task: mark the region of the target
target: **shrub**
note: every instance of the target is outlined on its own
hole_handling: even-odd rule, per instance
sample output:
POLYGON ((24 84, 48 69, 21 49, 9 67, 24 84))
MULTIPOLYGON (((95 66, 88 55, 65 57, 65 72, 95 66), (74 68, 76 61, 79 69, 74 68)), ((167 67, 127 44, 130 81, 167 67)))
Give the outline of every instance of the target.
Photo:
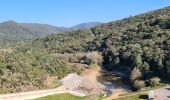
POLYGON ((159 84, 160 80, 160 78, 156 77, 152 78, 149 80, 150 87, 151 86, 157 86, 159 84))
POLYGON ((91 64, 99 64, 100 65, 102 61, 102 56, 97 52, 88 52, 85 56, 84 62, 85 60, 86 64, 90 65, 91 64))
POLYGON ((135 67, 131 73, 130 77, 131 81, 133 81, 141 77, 141 73, 140 70, 135 67))
POLYGON ((135 80, 133 84, 133 88, 136 90, 140 90, 140 89, 145 87, 145 82, 141 80, 135 80))

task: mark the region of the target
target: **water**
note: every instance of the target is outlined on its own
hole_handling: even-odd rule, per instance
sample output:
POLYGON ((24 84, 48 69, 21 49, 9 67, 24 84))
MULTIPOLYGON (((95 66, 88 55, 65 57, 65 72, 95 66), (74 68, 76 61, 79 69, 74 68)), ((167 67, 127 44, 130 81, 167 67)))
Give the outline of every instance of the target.
POLYGON ((105 88, 107 92, 114 92, 114 91, 122 89, 126 91, 129 91, 129 86, 124 83, 122 79, 122 78, 111 72, 105 71, 101 71, 101 73, 100 71, 101 75, 97 77, 98 82, 99 82, 103 85, 104 85, 105 88))

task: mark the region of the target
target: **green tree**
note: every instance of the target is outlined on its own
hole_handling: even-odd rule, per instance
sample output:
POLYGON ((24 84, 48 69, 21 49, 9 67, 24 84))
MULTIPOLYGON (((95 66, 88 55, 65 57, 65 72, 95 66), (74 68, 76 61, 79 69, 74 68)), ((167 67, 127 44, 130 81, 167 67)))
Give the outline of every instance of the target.
POLYGON ((166 67, 167 73, 170 77, 170 60, 166 61, 166 67))

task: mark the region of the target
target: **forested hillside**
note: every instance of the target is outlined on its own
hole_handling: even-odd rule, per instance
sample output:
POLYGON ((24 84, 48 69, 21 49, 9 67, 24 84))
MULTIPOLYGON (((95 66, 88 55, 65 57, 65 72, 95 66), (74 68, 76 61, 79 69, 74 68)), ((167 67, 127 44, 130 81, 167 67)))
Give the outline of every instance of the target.
POLYGON ((101 23, 93 22, 85 23, 73 26, 69 28, 63 27, 57 27, 50 25, 46 24, 30 23, 18 23, 14 21, 10 20, 2 23, 0 23, 0 48, 2 48, 7 47, 5 48, 17 47, 17 45, 22 45, 26 42, 29 42, 33 40, 38 38, 42 38, 52 34, 56 34, 62 32, 74 30, 85 29, 93 27, 100 24, 101 23))
POLYGON ((5 21, 7 22, 0 23, 0 27, 1 39, 4 39, 5 38, 9 40, 26 40, 24 39, 29 40, 36 39, 38 37, 45 37, 45 36, 53 34, 58 32, 62 32, 66 29, 65 28, 55 27, 50 25, 44 24, 39 24, 29 23, 31 24, 25 23, 19 23, 12 21, 5 21))
POLYGON ((37 38, 41 38, 46 36, 49 35, 56 33, 65 31, 65 28, 59 27, 55 27, 50 25, 44 24, 39 24, 29 23, 31 24, 25 23, 18 23, 14 21, 5 21, 7 22, 0 23, 0 43, 1 41, 0 46, 1 48, 6 47, 16 46, 16 44, 22 44, 24 42, 36 39, 37 38))
POLYGON ((101 24, 103 23, 97 22, 88 22, 86 23, 79 24, 71 27, 69 28, 72 30, 85 29, 91 28, 101 24))
POLYGON ((69 64, 72 63, 77 63, 90 65, 96 63, 102 65, 104 69, 111 71, 116 69, 119 70, 123 70, 127 71, 127 74, 132 81, 145 81, 146 83, 150 79, 157 76, 162 78, 169 77, 170 79, 170 13, 170 6, 162 9, 157 10, 143 14, 104 24, 88 29, 73 31, 66 32, 45 37, 45 38, 35 40, 31 43, 19 48, 11 53, 2 53, 0 60, 0 83, 1 93, 21 91, 25 91, 22 87, 27 87, 26 91, 27 90, 34 88, 39 88, 37 89, 48 87, 44 83, 48 76, 57 76, 60 78, 71 72, 76 72, 81 73, 82 68, 69 64), (97 56, 93 55, 102 55, 103 60, 97 56), (134 76, 133 72, 137 72, 138 76, 134 76), (69 57, 67 56, 72 54, 73 56, 69 57))

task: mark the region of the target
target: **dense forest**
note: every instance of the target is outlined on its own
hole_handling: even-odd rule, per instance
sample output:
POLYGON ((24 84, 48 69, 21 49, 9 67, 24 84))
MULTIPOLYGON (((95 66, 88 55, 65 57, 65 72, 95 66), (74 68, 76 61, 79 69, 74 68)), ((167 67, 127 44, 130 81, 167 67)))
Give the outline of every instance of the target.
POLYGON ((58 34, 48 36, 44 38, 37 39, 23 46, 16 48, 11 52, 6 52, 2 51, 0 59, 0 93, 14 92, 21 91, 25 91, 34 88, 40 89, 48 87, 44 83, 48 76, 58 76, 58 78, 63 78, 66 74, 74 72, 80 73, 84 68, 73 65, 73 63, 77 63, 89 65, 89 66, 94 63, 101 65, 105 69, 109 71, 115 70, 121 70, 126 71, 132 84, 137 83, 152 85, 149 81, 156 80, 156 77, 165 78, 170 78, 170 7, 165 8, 161 9, 150 12, 132 17, 126 18, 121 20, 99 25, 93 28, 66 32, 58 34))

